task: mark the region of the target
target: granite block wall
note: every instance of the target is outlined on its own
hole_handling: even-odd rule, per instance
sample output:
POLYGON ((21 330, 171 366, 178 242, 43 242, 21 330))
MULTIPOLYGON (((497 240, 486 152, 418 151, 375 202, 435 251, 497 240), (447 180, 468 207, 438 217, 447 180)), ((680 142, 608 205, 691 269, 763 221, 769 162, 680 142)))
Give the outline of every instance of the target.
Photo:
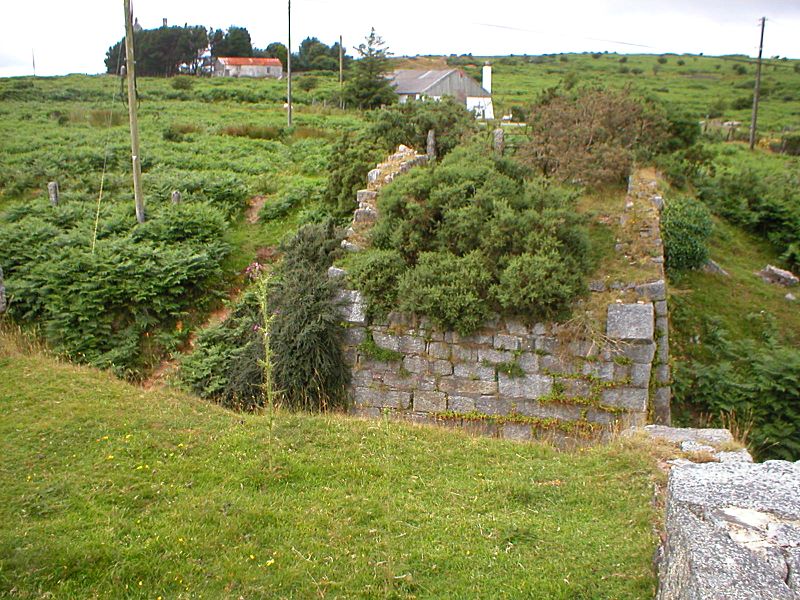
MULTIPOLYGON (((328 275, 340 281, 343 317, 346 327, 346 357, 352 369, 351 402, 353 414, 371 417, 386 416, 456 426, 476 432, 524 441, 543 434, 564 440, 602 435, 619 427, 669 421, 668 325, 662 251, 657 219, 657 202, 638 194, 643 182, 632 181, 627 205, 644 202, 651 208, 639 234, 650 248, 659 279, 637 282, 611 282, 625 294, 626 301, 617 300, 605 306, 599 327, 580 326, 589 320, 573 319, 566 323, 526 322, 522 319, 492 318, 470 336, 439 329, 423 316, 394 313, 382 323, 368 323, 365 300, 358 290, 348 289, 345 271, 332 267, 328 275)), ((428 158, 402 146, 389 159, 370 172, 368 189, 359 191, 353 221, 343 247, 356 252, 369 243, 365 235, 377 218, 377 198, 382 184, 428 158)), ((608 284, 590 283, 592 293, 607 292, 608 284)))

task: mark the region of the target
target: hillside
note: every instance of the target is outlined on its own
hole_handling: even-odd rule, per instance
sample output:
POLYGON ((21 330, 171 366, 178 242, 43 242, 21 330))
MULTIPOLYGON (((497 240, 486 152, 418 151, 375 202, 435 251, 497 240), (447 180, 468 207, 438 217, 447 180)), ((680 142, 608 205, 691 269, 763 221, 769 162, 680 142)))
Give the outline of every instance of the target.
MULTIPOLYGON (((600 85, 618 88, 630 87, 632 91, 659 99, 672 109, 684 110, 699 120, 708 116, 716 122, 739 121, 738 133, 746 138, 751 113, 755 68, 752 60, 744 56, 651 55, 645 54, 584 53, 539 56, 485 57, 450 57, 450 65, 462 65, 474 77, 480 80, 480 67, 486 60, 493 64, 493 89, 497 114, 505 114, 513 107, 526 108, 533 97, 558 84, 572 87, 600 85)), ((765 60, 762 75, 762 95, 759 112, 759 127, 765 137, 779 137, 784 127, 797 128, 800 121, 800 74, 797 60, 765 60)))
POLYGON ((62 598, 107 597, 366 597, 423 598, 456 597, 639 598, 653 596, 655 582, 651 562, 656 540, 652 530, 656 516, 651 501, 653 482, 661 479, 653 457, 634 445, 611 445, 564 453, 542 444, 522 445, 389 421, 361 421, 343 417, 279 413, 275 416, 235 414, 184 394, 167 391, 144 392, 103 373, 18 349, 19 338, 5 329, 0 335, 0 442, 6 466, 0 476, 0 595, 30 598, 51 595, 62 598))

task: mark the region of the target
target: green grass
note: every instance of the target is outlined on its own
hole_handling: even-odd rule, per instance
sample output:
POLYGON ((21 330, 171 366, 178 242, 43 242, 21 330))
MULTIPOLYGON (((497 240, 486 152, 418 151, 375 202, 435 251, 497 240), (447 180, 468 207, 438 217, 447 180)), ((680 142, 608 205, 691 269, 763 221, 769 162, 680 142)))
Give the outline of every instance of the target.
MULTIPOLYGON (((602 54, 597 58, 587 53, 545 56, 475 57, 464 70, 480 81, 480 67, 488 58, 493 64, 493 86, 495 113, 499 116, 506 113, 513 106, 527 106, 546 89, 570 80, 577 86, 599 84, 615 88, 630 86, 633 91, 661 99, 670 107, 683 109, 700 119, 704 119, 712 105, 717 104, 721 109, 720 120, 736 120, 744 123, 739 131, 746 134, 750 119, 750 106, 738 109, 732 108, 735 101, 752 95, 755 67, 745 63, 746 74, 737 74, 732 67, 750 59, 743 56, 719 57, 687 55, 666 55, 667 63, 658 64, 659 55, 627 55, 626 63, 619 63, 622 56, 614 53, 602 54)), ((766 60, 762 74, 762 98, 760 103, 759 126, 762 133, 768 136, 778 136, 784 126, 797 127, 800 122, 800 74, 792 70, 797 61, 766 60)))
POLYGON ((156 597, 504 598, 645 598, 654 595, 652 485, 657 472, 651 457, 639 448, 617 444, 568 453, 542 445, 524 445, 387 421, 361 421, 335 415, 278 414, 271 435, 267 416, 235 414, 175 391, 145 392, 97 371, 56 362, 42 355, 17 353, 10 337, 4 334, 0 348, 0 440, 4 461, 0 484, 0 594, 23 598, 156 597))
POLYGON ((688 272, 672 283, 670 301, 674 325, 671 337, 673 356, 677 358, 688 356, 702 356, 703 347, 692 340, 703 332, 704 319, 713 318, 717 326, 726 329, 732 339, 757 338, 760 330, 747 319, 748 315, 767 314, 773 316, 782 341, 789 345, 800 345, 800 315, 796 304, 785 300, 787 288, 762 281, 755 273, 769 264, 779 264, 777 252, 769 243, 730 224, 723 219, 715 219, 715 229, 711 239, 710 257, 730 273, 730 278, 701 271, 688 272))

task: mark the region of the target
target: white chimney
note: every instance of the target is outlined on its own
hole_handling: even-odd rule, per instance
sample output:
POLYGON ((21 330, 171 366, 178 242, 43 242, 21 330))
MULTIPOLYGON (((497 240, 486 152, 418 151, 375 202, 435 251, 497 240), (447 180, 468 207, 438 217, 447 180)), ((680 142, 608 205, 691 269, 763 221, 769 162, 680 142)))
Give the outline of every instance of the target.
POLYGON ((492 93, 492 69, 491 65, 487 62, 483 67, 482 74, 482 86, 487 92, 492 93))

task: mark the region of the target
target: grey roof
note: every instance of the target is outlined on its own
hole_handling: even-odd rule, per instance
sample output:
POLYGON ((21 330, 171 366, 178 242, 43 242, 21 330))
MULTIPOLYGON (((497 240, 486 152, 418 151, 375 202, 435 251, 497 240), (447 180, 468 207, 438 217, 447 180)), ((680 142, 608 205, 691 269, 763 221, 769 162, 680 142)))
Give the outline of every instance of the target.
POLYGON ((474 85, 481 89, 486 96, 491 96, 483 88, 459 69, 433 70, 413 70, 403 69, 394 71, 391 78, 395 91, 399 94, 423 94, 440 82, 449 76, 455 73, 459 73, 464 77, 471 80, 474 85))

